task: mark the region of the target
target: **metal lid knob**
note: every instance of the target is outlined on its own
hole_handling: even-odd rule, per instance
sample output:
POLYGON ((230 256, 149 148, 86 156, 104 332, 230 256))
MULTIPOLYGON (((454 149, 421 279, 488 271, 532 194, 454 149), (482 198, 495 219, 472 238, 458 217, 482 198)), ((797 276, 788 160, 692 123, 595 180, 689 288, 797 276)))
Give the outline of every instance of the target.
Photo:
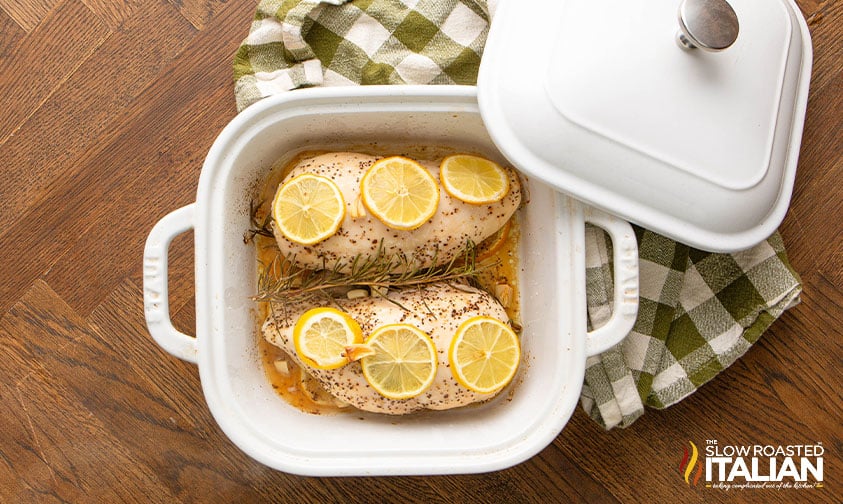
POLYGON ((737 38, 739 30, 739 25, 737 17, 733 9, 726 0, 683 0, 679 7, 679 26, 680 30, 677 34, 677 41, 682 48, 687 49, 699 48, 708 51, 721 51, 731 46, 737 38))

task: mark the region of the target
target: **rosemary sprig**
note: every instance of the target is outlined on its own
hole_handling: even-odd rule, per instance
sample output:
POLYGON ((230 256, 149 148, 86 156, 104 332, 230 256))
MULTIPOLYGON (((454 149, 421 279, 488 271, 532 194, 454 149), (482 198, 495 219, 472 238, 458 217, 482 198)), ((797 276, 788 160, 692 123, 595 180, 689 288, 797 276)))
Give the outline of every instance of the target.
MULTIPOLYGON (((252 298, 257 301, 279 303, 284 307, 295 302, 310 302, 320 299, 332 301, 354 288, 367 288, 375 295, 381 295, 380 290, 393 289, 420 288, 436 282, 455 283, 466 283, 479 287, 475 279, 478 274, 497 265, 494 261, 478 263, 476 259, 476 247, 471 241, 467 241, 463 251, 443 265, 426 268, 419 268, 403 254, 386 254, 381 243, 376 253, 370 256, 357 255, 348 263, 338 262, 329 267, 325 264, 318 270, 305 269, 296 265, 295 256, 278 254, 271 263, 262 267, 258 282, 258 293, 252 298)), ((437 262, 437 254, 433 254, 433 264, 437 262)))
POLYGON ((262 220, 259 217, 259 211, 264 204, 262 203, 256 204, 253 199, 250 203, 250 215, 251 227, 244 235, 244 243, 251 243, 257 235, 273 238, 274 236, 271 226, 272 218, 271 212, 267 211, 262 220))

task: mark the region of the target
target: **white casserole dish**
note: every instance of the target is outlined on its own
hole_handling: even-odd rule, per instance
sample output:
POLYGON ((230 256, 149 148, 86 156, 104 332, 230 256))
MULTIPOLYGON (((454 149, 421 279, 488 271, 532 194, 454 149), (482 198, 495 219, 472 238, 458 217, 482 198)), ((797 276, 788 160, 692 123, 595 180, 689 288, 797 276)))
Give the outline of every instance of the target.
POLYGON ((197 364, 208 407, 226 435, 247 454, 268 466, 291 473, 322 476, 469 473, 501 469, 523 461, 546 447, 565 426, 580 396, 586 358, 619 342, 633 326, 638 304, 637 245, 630 225, 553 191, 550 187, 525 178, 528 203, 521 211, 520 286, 523 327, 522 342, 524 359, 510 396, 506 393, 486 404, 447 411, 396 417, 362 413, 326 415, 309 415, 287 404, 270 386, 258 354, 256 311, 250 296, 256 292, 255 249, 242 240, 250 224, 250 200, 275 161, 305 150, 394 142, 461 146, 504 161, 490 140, 480 116, 474 86, 373 86, 369 87, 305 89, 265 99, 238 115, 222 132, 208 153, 200 178, 196 203, 176 210, 159 221, 149 235, 144 254, 144 298, 147 323, 152 336, 169 353, 197 364), (584 222, 591 222, 607 230, 614 241, 615 279, 614 316, 606 325, 587 334, 586 322, 584 222), (192 228, 195 236, 196 302, 196 338, 180 333, 170 323, 167 296, 167 248, 173 237, 192 228))

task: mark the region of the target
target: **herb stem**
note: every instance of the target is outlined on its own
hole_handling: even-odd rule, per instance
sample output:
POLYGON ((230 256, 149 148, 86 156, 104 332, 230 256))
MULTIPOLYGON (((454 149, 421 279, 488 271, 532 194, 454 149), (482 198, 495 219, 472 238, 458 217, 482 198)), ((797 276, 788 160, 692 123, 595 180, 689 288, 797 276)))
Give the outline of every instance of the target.
MULTIPOLYGON (((468 283, 477 287, 476 277, 479 273, 496 266, 495 262, 478 264, 476 257, 476 246, 468 240, 462 252, 443 265, 421 268, 415 266, 415 262, 402 254, 386 254, 381 243, 373 256, 356 255, 349 263, 338 262, 331 267, 311 270, 297 266, 294 254, 282 256, 280 251, 271 263, 262 267, 258 281, 258 293, 252 298, 257 301, 279 303, 286 305, 326 296, 332 301, 352 288, 369 288, 369 290, 418 288, 435 283, 468 283)), ((432 263, 437 264, 437 255, 433 254, 432 263)))

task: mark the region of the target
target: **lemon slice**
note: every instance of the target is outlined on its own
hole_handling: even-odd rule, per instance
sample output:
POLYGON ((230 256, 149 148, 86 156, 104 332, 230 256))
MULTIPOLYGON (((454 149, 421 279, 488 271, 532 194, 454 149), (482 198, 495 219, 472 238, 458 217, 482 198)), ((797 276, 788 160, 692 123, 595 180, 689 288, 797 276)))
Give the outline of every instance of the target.
POLYGON ((388 324, 375 329, 365 343, 375 352, 371 355, 364 357, 360 360, 365 379, 379 394, 391 399, 408 399, 416 396, 428 389, 433 382, 437 367, 437 357, 434 343, 428 335, 419 329, 409 324, 388 324))
POLYGON ((440 164, 440 182, 447 193, 451 196, 467 203, 480 205, 493 203, 501 200, 508 193, 510 184, 508 175, 504 169, 493 161, 481 157, 463 154, 447 156, 440 164))
POLYGON ((482 316, 478 316, 467 320, 461 324, 452 340, 449 352, 449 360, 453 375, 462 386, 479 393, 493 393, 505 387, 513 378, 518 368, 520 360, 520 348, 518 338, 509 326, 494 318, 482 316))
POLYGON ((366 172, 361 181, 362 200, 366 208, 386 225, 399 230, 410 230, 418 228, 435 214, 439 201, 439 190, 438 185, 430 172, 416 161, 400 156, 379 159, 366 172))
POLYGON ((277 190, 272 206, 272 215, 277 226, 283 235, 291 241, 305 245, 312 245, 328 238, 336 233, 345 217, 345 204, 341 191, 334 182, 326 177, 305 173, 288 180, 277 190))
POLYGON ((347 314, 334 308, 328 307, 322 307, 309 310, 299 317, 294 327, 293 334, 293 341, 297 354, 307 365, 319 369, 336 369, 345 365, 350 361, 346 354, 346 347, 362 342, 362 331, 358 323, 347 314))

